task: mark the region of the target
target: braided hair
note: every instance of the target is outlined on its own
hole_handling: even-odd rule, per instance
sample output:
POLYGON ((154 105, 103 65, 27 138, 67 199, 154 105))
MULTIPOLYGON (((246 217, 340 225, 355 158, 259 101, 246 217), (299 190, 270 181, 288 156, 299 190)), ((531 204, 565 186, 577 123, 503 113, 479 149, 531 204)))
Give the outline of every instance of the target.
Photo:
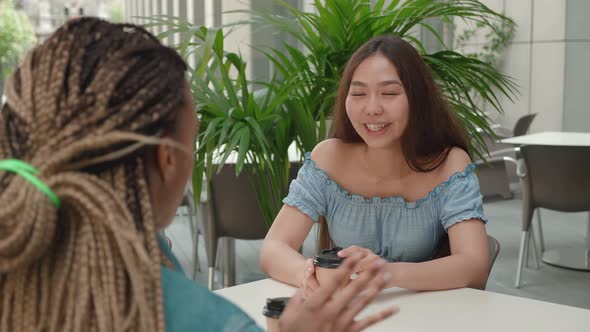
POLYGON ((38 176, 60 197, 61 205, 58 209, 47 196, 13 173, 0 172, 0 320, 0 331, 165 331, 160 270, 164 258, 157 244, 155 223, 147 184, 146 155, 150 150, 136 137, 153 137, 174 129, 177 114, 184 102, 185 75, 186 65, 176 52, 164 46, 152 35, 140 27, 128 24, 112 24, 96 18, 82 18, 69 21, 44 42, 30 52, 8 81, 5 88, 7 102, 0 112, 0 159, 16 158, 25 161, 39 170, 38 176))

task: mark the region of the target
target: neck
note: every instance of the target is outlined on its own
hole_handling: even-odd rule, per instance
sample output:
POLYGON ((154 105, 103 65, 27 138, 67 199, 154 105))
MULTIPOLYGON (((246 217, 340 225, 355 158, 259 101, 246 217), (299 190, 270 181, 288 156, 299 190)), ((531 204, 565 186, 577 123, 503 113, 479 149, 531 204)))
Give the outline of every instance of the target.
POLYGON ((372 148, 365 145, 363 151, 365 163, 365 167, 368 171, 368 173, 380 179, 400 179, 405 177, 410 174, 412 170, 408 165, 402 151, 401 143, 396 143, 384 148, 372 148))

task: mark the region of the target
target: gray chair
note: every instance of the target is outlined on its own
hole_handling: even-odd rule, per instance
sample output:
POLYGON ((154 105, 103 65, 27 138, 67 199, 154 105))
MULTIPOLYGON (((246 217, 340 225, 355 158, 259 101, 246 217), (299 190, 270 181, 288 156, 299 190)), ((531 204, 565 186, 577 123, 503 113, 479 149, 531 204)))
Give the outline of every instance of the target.
MULTIPOLYGON (((192 186, 192 182, 189 181, 185 188, 185 191, 179 208, 185 208, 186 212, 185 216, 189 217, 191 236, 193 240, 193 269, 192 273, 193 279, 196 279, 197 272, 200 272, 200 267, 198 255, 198 242, 200 231, 198 223, 198 219, 196 215, 196 211, 192 186)), ((177 210, 177 215, 181 215, 179 210, 177 210)))
POLYGON ((489 265, 490 273, 493 266, 501 248, 499 241, 493 237, 489 235, 488 234, 489 255, 489 265))
MULTIPOLYGON (((198 225, 198 220, 196 216, 196 211, 195 207, 192 187, 192 183, 190 181, 186 186, 181 202, 176 211, 176 216, 185 216, 189 218, 189 223, 193 247, 193 268, 192 275, 193 279, 196 279, 197 274, 200 270, 200 266, 198 256, 198 240, 200 232, 200 229, 198 225), (187 212, 183 212, 184 209, 187 212)), ((166 234, 166 229, 160 231, 172 250, 172 242, 166 234)))
POLYGON ((526 114, 526 115, 522 116, 517 120, 512 129, 508 129, 501 126, 497 124, 492 124, 491 128, 498 137, 502 139, 512 137, 526 135, 528 132, 533 121, 537 115, 537 113, 526 114))
POLYGON ((513 131, 512 136, 521 136, 527 134, 532 123, 532 122, 537 115, 537 113, 532 113, 523 116, 516 121, 513 131))
POLYGON ((590 176, 588 172, 590 168, 590 147, 578 146, 558 146, 524 145, 520 149, 526 168, 523 177, 523 208, 522 233, 519 256, 515 281, 515 286, 520 288, 524 261, 528 250, 533 216, 535 209, 544 208, 564 212, 577 212, 590 211, 590 176))
MULTIPOLYGON (((487 138, 487 145, 490 152, 489 156, 486 161, 481 160, 477 160, 478 170, 477 174, 479 179, 482 195, 486 196, 499 195, 505 199, 509 199, 513 197, 509 182, 518 180, 518 176, 522 167, 519 163, 520 155, 518 147, 495 142, 494 140, 487 138), (510 176, 515 173, 517 176, 510 176)), ((525 135, 528 131, 532 122, 537 114, 533 113, 520 117, 515 124, 514 128, 510 134, 506 134, 507 130, 500 131, 496 132, 499 138, 507 138, 513 136, 520 136, 525 135)), ((492 126, 498 129, 499 127, 492 126)))
MULTIPOLYGON (((218 173, 212 176, 209 182, 209 189, 206 200, 202 205, 203 230, 209 270, 208 283, 209 289, 213 289, 213 285, 218 245, 220 238, 226 239, 222 261, 224 266, 224 287, 235 285, 235 249, 233 245, 233 239, 253 240, 265 238, 269 227, 265 222, 257 201, 254 189, 245 172, 236 177, 234 165, 228 164, 218 173)), ((291 163, 289 181, 295 178, 299 169, 300 163, 291 163)))

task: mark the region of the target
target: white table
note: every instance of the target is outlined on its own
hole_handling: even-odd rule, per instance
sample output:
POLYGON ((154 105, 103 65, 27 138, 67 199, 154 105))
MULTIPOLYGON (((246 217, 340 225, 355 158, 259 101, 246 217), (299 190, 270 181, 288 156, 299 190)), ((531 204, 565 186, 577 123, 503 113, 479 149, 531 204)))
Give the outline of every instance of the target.
POLYGON ((533 134, 518 136, 500 140, 501 143, 520 145, 539 145, 562 146, 590 146, 590 133, 568 132, 542 132, 533 134))
MULTIPOLYGON (((419 331, 430 332, 460 332, 494 332, 515 331, 554 332, 558 331, 579 332, 590 332, 590 310, 472 289, 462 289, 433 292, 414 292, 398 288, 392 288, 384 291, 361 315, 394 305, 400 306, 401 311, 396 315, 375 325, 366 331, 409 332, 419 331)), ((265 317, 261 314, 266 298, 289 296, 294 294, 295 288, 271 279, 267 279, 218 290, 216 293, 235 303, 254 319, 260 326, 266 327, 265 317)))
MULTIPOLYGON (((590 133, 570 132, 542 132, 540 133, 519 136, 501 140, 500 142, 503 143, 518 145, 534 145, 557 146, 590 146, 590 133)), ((543 246, 542 260, 547 263, 555 266, 584 271, 590 271, 590 214, 587 229, 587 248, 579 248, 565 247, 557 248, 545 251, 543 246)))

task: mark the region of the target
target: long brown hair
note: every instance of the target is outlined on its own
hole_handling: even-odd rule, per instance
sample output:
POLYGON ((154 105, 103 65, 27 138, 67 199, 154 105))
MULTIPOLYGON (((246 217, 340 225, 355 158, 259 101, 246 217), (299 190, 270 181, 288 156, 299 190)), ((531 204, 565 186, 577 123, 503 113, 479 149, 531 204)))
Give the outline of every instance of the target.
POLYGON ((331 136, 350 143, 363 142, 350 121, 346 112, 346 100, 353 75, 358 65, 371 56, 378 54, 385 56, 396 68, 407 95, 409 106, 409 118, 407 127, 401 137, 402 151, 409 166, 415 171, 426 172, 436 169, 446 158, 450 149, 455 146, 464 150, 469 153, 465 130, 455 113, 451 111, 449 106, 433 79, 429 69, 415 48, 401 38, 394 36, 385 35, 370 39, 354 53, 345 66, 338 89, 333 116, 332 131, 331 136))
POLYGON ((7 101, 0 114, 0 160, 11 158, 21 159, 39 170, 38 177, 50 187, 62 201, 59 209, 46 196, 19 176, 6 172, 0 173, 0 331, 165 331, 160 270, 163 258, 156 240, 156 231, 148 188, 146 168, 147 148, 137 148, 132 135, 143 137, 156 136, 175 127, 178 110, 183 106, 186 65, 176 52, 164 46, 152 35, 136 25, 113 24, 94 18, 84 18, 67 22, 42 44, 31 51, 8 81, 5 90, 7 101))

